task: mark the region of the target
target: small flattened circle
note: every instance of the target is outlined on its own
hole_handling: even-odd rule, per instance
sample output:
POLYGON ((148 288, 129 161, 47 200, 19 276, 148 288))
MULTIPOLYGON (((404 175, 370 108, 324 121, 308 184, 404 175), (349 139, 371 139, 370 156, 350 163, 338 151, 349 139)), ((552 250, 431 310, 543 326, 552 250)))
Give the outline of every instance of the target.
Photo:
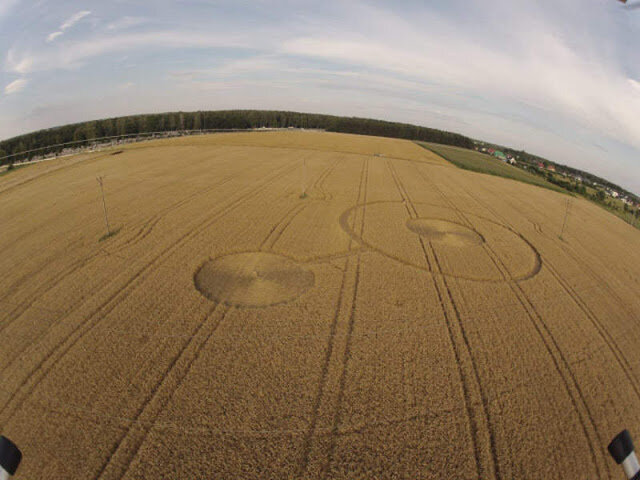
POLYGON ((288 258, 280 255, 263 252, 250 252, 227 255, 206 261, 195 274, 194 281, 196 287, 207 299, 239 307, 264 307, 288 302, 298 297, 314 286, 315 280, 314 273, 288 258))
POLYGON ((474 246, 481 245, 484 241, 481 235, 469 228, 459 224, 444 220, 427 218, 416 218, 407 220, 406 225, 408 229, 433 243, 456 247, 474 246))

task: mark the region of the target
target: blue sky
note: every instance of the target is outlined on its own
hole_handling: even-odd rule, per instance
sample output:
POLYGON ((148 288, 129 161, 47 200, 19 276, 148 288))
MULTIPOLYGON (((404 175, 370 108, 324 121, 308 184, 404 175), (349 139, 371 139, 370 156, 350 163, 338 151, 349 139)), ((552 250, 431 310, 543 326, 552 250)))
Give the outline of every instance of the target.
POLYGON ((614 0, 450 0, 438 2, 412 1, 287 1, 161 0, 63 1, 0 0, 0 138, 66 123, 127 114, 181 110, 242 108, 281 109, 381 118, 441 128, 523 149, 599 174, 640 194, 640 8, 626 7, 614 0))

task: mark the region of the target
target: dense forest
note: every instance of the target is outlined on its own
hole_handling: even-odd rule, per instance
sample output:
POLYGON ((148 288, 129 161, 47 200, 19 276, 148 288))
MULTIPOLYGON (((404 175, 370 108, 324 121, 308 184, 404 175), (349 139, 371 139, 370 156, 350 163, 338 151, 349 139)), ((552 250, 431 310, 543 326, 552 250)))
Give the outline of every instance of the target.
POLYGON ((157 114, 146 114, 91 121, 42 130, 16 137, 0 142, 0 164, 18 162, 38 155, 59 153, 70 142, 76 142, 80 145, 93 139, 125 135, 132 135, 150 132, 160 132, 194 130, 213 130, 265 128, 285 128, 289 127, 319 129, 335 132, 380 136, 432 142, 469 148, 473 148, 473 141, 463 135, 414 125, 369 119, 282 111, 231 110, 221 111, 173 112, 157 114))

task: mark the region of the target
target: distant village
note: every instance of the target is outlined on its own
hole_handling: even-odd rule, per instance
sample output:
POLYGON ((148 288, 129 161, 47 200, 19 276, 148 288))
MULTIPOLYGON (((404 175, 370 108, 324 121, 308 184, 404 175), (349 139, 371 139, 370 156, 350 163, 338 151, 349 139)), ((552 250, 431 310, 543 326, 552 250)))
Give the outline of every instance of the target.
POLYGON ((511 155, 495 149, 486 147, 480 147, 476 146, 474 150, 491 155, 504 162, 514 165, 517 163, 516 159, 511 155))
POLYGON ((566 171, 550 162, 537 160, 533 162, 522 161, 518 157, 491 147, 485 146, 481 144, 477 144, 474 148, 477 151, 492 156, 501 161, 526 170, 533 170, 542 175, 549 174, 559 175, 580 185, 591 188, 597 191, 602 191, 606 196, 620 201, 631 208, 640 208, 640 199, 629 194, 587 178, 583 175, 574 171, 566 171))

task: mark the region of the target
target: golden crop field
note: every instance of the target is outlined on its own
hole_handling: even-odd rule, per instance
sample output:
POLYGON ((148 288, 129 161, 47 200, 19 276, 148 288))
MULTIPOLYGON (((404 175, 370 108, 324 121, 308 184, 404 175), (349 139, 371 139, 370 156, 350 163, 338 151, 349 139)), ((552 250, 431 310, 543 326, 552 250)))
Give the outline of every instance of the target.
POLYGON ((148 479, 166 478, 329 479, 619 478, 618 467, 609 457, 605 446, 623 427, 640 434, 640 232, 590 202, 575 198, 561 238, 568 196, 530 185, 458 169, 432 153, 408 141, 315 132, 286 131, 209 135, 151 142, 36 165, 0 176, 0 431, 19 445, 25 456, 17 478, 148 479), (103 176, 109 219, 117 234, 101 241, 105 228, 97 176, 103 176))

